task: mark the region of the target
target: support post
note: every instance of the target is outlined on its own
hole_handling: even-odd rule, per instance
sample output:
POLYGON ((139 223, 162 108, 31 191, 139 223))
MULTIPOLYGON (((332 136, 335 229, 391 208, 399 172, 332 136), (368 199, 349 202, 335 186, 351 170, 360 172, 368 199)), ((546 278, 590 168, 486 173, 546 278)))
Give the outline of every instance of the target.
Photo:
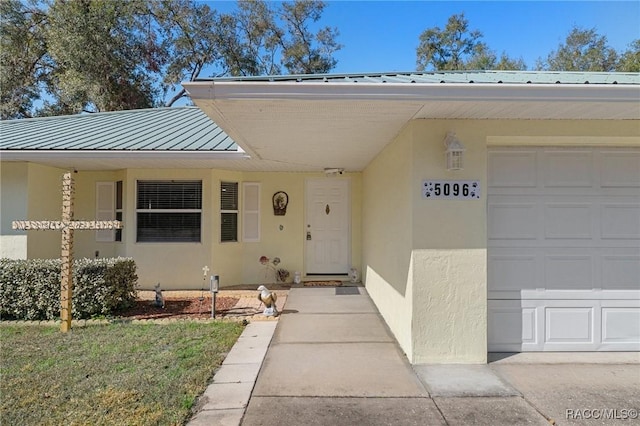
POLYGON ((63 177, 63 186, 62 221, 65 225, 62 230, 61 255, 61 332, 67 332, 71 329, 72 315, 73 270, 73 238, 74 228, 70 226, 73 219, 73 207, 74 183, 70 172, 66 172, 63 177))

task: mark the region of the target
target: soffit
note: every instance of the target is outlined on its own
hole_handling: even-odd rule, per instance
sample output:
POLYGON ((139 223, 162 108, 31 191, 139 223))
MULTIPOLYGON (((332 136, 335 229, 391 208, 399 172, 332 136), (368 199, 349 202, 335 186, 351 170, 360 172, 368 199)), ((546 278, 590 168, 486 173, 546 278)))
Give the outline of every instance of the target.
POLYGON ((289 167, 296 165, 303 171, 339 167, 349 171, 361 171, 390 142, 394 139, 411 120, 419 119, 506 120, 628 120, 640 118, 640 86, 615 84, 449 84, 337 83, 325 82, 216 81, 184 84, 194 102, 217 123, 246 151, 255 159, 284 163, 289 167))

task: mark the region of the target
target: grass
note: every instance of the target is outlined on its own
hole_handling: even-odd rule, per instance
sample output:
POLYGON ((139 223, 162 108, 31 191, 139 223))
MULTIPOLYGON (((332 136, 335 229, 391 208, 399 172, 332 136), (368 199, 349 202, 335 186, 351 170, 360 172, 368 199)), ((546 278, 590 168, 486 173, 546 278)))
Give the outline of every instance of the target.
POLYGON ((191 409, 243 329, 241 324, 230 322, 181 322, 165 324, 99 324, 76 328, 65 334, 59 332, 57 327, 10 325, 0 325, 0 420, 3 425, 48 425, 181 425, 191 416, 191 409))

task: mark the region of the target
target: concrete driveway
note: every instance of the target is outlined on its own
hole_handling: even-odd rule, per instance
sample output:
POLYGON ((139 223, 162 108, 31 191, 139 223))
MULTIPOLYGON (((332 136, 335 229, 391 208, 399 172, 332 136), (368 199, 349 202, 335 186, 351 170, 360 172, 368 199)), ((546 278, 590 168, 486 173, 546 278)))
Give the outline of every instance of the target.
POLYGON ((414 365, 413 367, 447 424, 456 425, 640 425, 638 414, 640 407, 640 353, 523 353, 519 354, 490 354, 490 363, 486 365, 414 365))
POLYGON ((562 425, 640 425, 638 414, 640 407, 640 354, 636 353, 566 353, 562 354, 521 354, 488 364, 490 368, 500 378, 517 390, 525 401, 553 424, 562 425))

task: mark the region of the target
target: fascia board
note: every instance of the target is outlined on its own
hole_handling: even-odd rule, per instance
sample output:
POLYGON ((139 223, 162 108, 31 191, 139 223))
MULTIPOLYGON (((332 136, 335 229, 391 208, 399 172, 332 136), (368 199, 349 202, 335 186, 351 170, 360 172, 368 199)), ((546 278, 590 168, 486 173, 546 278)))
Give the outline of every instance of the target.
POLYGON ((410 101, 470 101, 481 102, 504 101, 527 101, 538 102, 542 101, 591 102, 638 102, 640 98, 640 85, 586 84, 511 84, 448 83, 434 84, 406 83, 354 83, 306 82, 302 83, 290 82, 219 82, 191 82, 183 84, 191 98, 214 100, 218 99, 233 100, 251 99, 314 100, 367 100, 410 101))

